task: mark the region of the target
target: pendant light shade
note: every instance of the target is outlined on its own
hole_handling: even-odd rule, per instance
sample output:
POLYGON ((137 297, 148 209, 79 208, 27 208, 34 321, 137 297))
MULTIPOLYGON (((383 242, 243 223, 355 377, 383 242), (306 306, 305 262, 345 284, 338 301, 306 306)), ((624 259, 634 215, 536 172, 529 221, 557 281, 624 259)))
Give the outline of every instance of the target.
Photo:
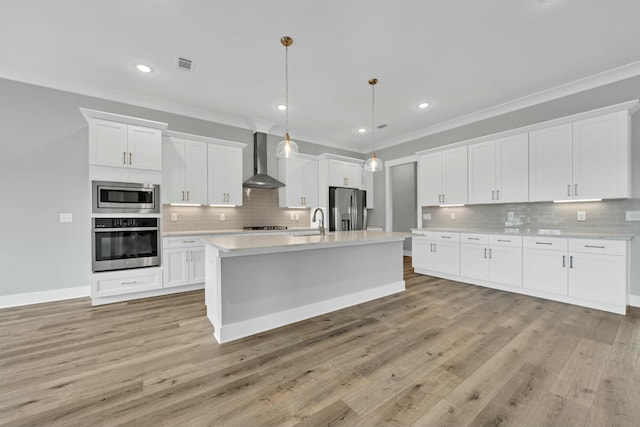
POLYGON ((288 124, 289 109, 288 98, 288 48, 293 44, 293 39, 288 36, 283 36, 280 40, 281 44, 285 47, 285 110, 286 117, 285 135, 283 140, 279 142, 276 148, 276 154, 278 158, 287 158, 296 157, 299 153, 297 144, 293 141, 290 140, 288 124))
POLYGON ((379 80, 376 78, 372 78, 367 82, 371 85, 372 93, 372 124, 371 128, 372 140, 372 150, 371 157, 365 162, 364 167, 365 170, 371 172, 377 172, 383 170, 383 161, 376 156, 375 149, 375 86, 379 80))

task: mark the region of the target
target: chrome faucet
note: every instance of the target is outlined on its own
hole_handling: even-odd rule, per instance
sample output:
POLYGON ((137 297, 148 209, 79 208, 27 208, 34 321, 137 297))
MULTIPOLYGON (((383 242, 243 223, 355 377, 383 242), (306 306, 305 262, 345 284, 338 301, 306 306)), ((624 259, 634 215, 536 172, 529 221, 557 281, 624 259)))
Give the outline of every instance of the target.
POLYGON ((312 219, 313 222, 316 222, 316 218, 317 212, 321 212, 321 219, 320 224, 318 228, 320 233, 320 235, 325 235, 325 231, 324 220, 325 219, 323 210, 320 208, 316 208, 314 211, 312 219))

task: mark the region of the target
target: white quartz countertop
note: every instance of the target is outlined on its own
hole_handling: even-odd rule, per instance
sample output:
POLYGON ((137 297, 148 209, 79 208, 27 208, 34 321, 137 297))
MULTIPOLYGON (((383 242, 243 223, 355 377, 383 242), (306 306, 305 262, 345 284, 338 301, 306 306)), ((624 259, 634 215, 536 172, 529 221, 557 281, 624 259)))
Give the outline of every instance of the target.
POLYGON ((489 234, 498 234, 528 236, 541 236, 571 238, 599 239, 612 240, 632 240, 635 234, 628 234, 622 233, 618 234, 610 233, 589 233, 568 231, 564 231, 556 229, 519 229, 515 228, 497 229, 483 229, 479 228, 469 229, 428 228, 416 228, 410 230, 415 233, 426 232, 445 232, 466 233, 489 234))
POLYGON ((215 236, 236 235, 248 235, 273 234, 277 233, 286 234, 317 231, 319 230, 316 228, 300 227, 302 228, 289 228, 285 230, 250 230, 238 229, 216 230, 204 230, 182 231, 163 232, 162 237, 174 237, 188 236, 209 235, 215 236))
MULTIPOLYGON (((284 234, 214 237, 203 240, 205 244, 213 246, 222 252, 239 254, 246 253, 275 252, 302 249, 316 249, 342 246, 368 244, 399 241, 411 236, 409 233, 404 233, 377 231, 347 231, 345 232, 333 232, 322 235, 315 233, 292 235, 284 234)), ((316 233, 318 229, 311 229, 316 233)))

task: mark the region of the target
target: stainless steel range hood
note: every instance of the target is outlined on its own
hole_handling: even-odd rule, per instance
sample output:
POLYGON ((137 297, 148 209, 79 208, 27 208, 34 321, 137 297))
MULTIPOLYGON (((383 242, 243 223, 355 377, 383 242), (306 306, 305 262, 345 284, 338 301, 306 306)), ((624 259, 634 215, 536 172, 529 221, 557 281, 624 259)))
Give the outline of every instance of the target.
POLYGON ((268 188, 277 188, 284 187, 285 184, 267 174, 267 134, 260 132, 254 132, 254 175, 247 179, 243 184, 244 187, 268 188))

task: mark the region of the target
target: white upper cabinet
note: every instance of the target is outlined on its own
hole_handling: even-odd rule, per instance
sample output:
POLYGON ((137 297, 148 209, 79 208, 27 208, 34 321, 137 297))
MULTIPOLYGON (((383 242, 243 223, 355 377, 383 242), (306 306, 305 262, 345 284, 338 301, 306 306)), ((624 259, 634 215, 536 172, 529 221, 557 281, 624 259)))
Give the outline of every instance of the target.
POLYGON ((163 203, 176 203, 207 204, 207 144, 203 142, 185 140, 177 138, 165 138, 163 145, 163 203))
POLYGON ((528 134, 524 133, 481 143, 472 144, 468 145, 469 195, 469 204, 476 204, 526 202, 528 198, 528 134))
POLYGON ((421 206, 457 204, 467 204, 467 146, 455 148, 431 153, 426 153, 420 156, 419 161, 419 202, 421 206))
POLYGON ((240 148, 211 144, 208 144, 208 203, 218 205, 238 206, 242 205, 242 149, 240 148))
POLYGON ((280 180, 287 185, 279 189, 279 203, 280 207, 313 207, 318 206, 318 161, 314 159, 310 159, 299 157, 278 160, 280 180))
POLYGON ((629 169, 629 130, 628 115, 624 112, 573 122, 573 190, 572 195, 574 199, 607 198, 630 198, 629 169))
POLYGON ((572 200, 600 198, 630 198, 630 177, 629 170, 630 154, 628 113, 624 111, 530 132, 530 201, 572 200))
POLYGON ((562 200, 571 198, 572 170, 572 123, 561 125, 534 131, 529 134, 529 164, 530 174, 529 201, 543 201, 562 200))
POLYGON ((151 170, 161 170, 162 165, 161 156, 161 130, 157 129, 98 119, 92 119, 89 126, 90 156, 90 164, 95 165, 133 168, 151 170))
POLYGON ((362 164, 353 162, 331 159, 329 162, 329 186, 338 187, 347 187, 361 189, 362 187, 362 164))

